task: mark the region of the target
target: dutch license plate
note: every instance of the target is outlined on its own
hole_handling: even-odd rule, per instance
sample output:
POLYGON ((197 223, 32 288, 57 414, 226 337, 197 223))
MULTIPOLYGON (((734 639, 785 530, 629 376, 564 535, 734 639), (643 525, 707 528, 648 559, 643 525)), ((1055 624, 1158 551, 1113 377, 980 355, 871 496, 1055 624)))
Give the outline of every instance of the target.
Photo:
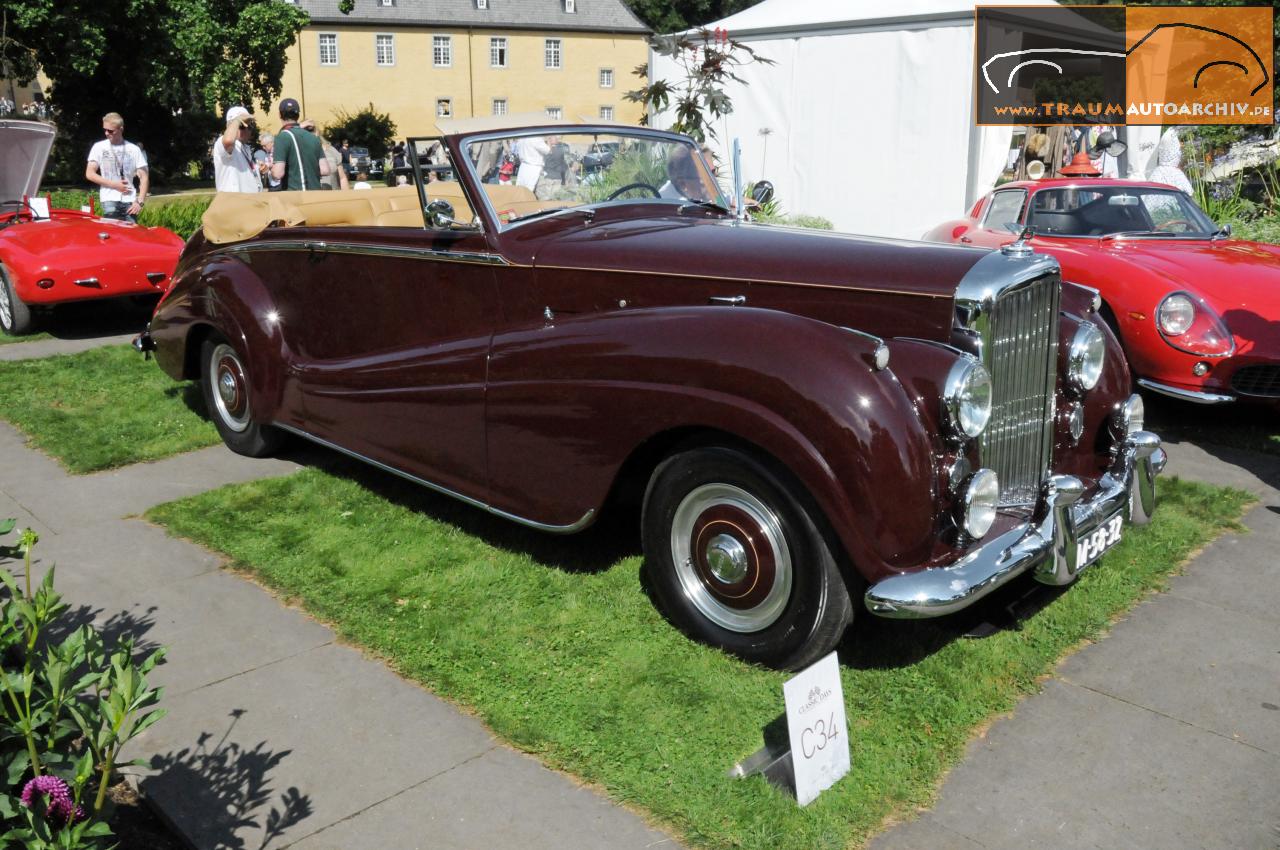
POLYGON ((1122 537, 1123 519, 1123 514, 1119 512, 1098 526, 1095 530, 1081 539, 1078 544, 1076 562, 1078 571, 1098 560, 1104 553, 1118 543, 1122 537))

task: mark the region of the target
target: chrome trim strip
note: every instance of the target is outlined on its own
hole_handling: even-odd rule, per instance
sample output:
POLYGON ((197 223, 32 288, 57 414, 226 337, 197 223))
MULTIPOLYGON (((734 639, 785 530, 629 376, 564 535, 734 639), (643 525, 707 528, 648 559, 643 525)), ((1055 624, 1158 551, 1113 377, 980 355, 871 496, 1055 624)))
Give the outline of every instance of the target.
POLYGON ((87 278, 77 279, 73 280, 73 284, 77 286, 89 288, 101 288, 100 280, 96 277, 89 277, 87 278))
POLYGON ((370 458, 292 426, 276 422, 273 426, 360 461, 446 496, 450 497, 491 514, 538 530, 555 534, 569 534, 582 530, 592 523, 596 516, 596 509, 589 509, 577 522, 567 525, 551 525, 524 518, 501 510, 482 502, 370 458))
POLYGON ((280 240, 268 240, 227 245, 210 250, 210 254, 247 252, 271 250, 278 251, 319 252, 394 257, 452 262, 498 265, 510 265, 506 259, 497 254, 474 252, 457 252, 445 250, 394 246, 370 245, 359 243, 280 240))
POLYGON ((1230 395, 1188 390, 1167 385, 1145 379, 1140 378, 1136 381, 1140 387, 1178 399, 1194 403, 1210 405, 1230 403, 1236 400, 1235 396, 1230 395))
POLYGON ((1127 436, 1118 448, 1116 460, 1100 480, 1097 492, 1087 503, 1078 501, 1084 487, 1077 477, 1066 475, 1054 475, 1047 482, 1041 504, 1042 521, 1021 523, 949 565, 893 576, 870 586, 863 599, 868 611, 887 618, 914 619, 947 615, 967 607, 1015 577, 1035 567, 1035 579, 1048 584, 1069 584, 1079 574, 1075 561, 1079 541, 1120 510, 1135 526, 1147 523, 1156 505, 1155 478, 1163 469, 1167 459, 1156 434, 1140 430, 1127 436))

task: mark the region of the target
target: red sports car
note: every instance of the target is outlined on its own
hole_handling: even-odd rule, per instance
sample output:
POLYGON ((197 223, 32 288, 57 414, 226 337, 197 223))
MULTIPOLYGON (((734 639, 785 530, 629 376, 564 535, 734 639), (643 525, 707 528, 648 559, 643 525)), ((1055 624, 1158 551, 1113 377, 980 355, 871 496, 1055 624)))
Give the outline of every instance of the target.
POLYGON ((1058 259, 1065 280, 1097 289, 1102 298, 1101 314, 1120 339, 1139 386, 1191 402, 1210 404, 1249 400, 1280 406, 1280 247, 1231 239, 1229 229, 1221 229, 1184 193, 1164 184, 1093 178, 1073 178, 1005 183, 979 201, 965 218, 944 223, 925 234, 927 240, 995 248, 1016 240, 1011 228, 1032 227, 1031 247, 1058 259))
POLYGON ((77 210, 49 210, 35 197, 56 130, 51 125, 29 121, 0 120, 0 330, 9 335, 22 335, 33 329, 33 310, 67 302, 127 296, 160 295, 167 289, 184 242, 170 230, 105 219, 77 210))

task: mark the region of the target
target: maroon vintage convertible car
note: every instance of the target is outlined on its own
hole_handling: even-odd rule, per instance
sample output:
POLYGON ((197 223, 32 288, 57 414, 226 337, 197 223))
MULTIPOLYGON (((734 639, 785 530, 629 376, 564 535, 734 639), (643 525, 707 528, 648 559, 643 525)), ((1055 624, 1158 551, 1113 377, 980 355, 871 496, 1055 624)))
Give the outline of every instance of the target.
POLYGON ((442 137, 456 181, 371 191, 220 195, 182 257, 176 280, 139 342, 174 379, 200 379, 216 424, 230 448, 252 456, 271 452, 286 432, 301 435, 499 515, 550 532, 577 532, 608 508, 639 503, 647 572, 660 605, 686 633, 756 662, 798 668, 833 648, 852 618, 856 599, 886 617, 931 617, 959 610, 1022 574, 1066 585, 1121 537, 1124 521, 1146 522, 1155 505, 1154 479, 1165 463, 1158 436, 1144 430, 1142 409, 1115 339, 1098 317, 1096 292, 1061 282, 1057 262, 1014 245, 997 252, 756 226, 733 217, 692 141, 679 135, 622 126, 485 127, 477 122, 442 137), (494 183, 510 150, 537 148, 549 136, 565 162, 553 172, 524 161, 513 183, 494 183), (582 156, 606 143, 616 154, 605 167, 582 168, 582 156))

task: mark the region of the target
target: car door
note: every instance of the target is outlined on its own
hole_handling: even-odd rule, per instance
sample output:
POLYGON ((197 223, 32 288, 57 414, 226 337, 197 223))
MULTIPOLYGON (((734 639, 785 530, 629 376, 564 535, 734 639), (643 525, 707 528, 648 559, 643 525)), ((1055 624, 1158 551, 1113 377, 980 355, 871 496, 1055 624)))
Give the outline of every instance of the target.
POLYGON ((292 376, 301 395, 307 432, 338 447, 480 502, 487 497, 484 422, 484 387, 487 358, 497 310, 493 271, 495 261, 479 231, 382 228, 298 228, 292 231, 306 250, 274 254, 272 261, 289 265, 272 270, 281 333, 292 352, 292 376))
POLYGON ((987 205, 980 225, 966 233, 959 241, 979 247, 996 248, 1013 241, 1015 236, 1004 226, 1009 223, 1022 222, 1027 196, 1026 189, 1008 189, 994 192, 991 200, 987 205))

